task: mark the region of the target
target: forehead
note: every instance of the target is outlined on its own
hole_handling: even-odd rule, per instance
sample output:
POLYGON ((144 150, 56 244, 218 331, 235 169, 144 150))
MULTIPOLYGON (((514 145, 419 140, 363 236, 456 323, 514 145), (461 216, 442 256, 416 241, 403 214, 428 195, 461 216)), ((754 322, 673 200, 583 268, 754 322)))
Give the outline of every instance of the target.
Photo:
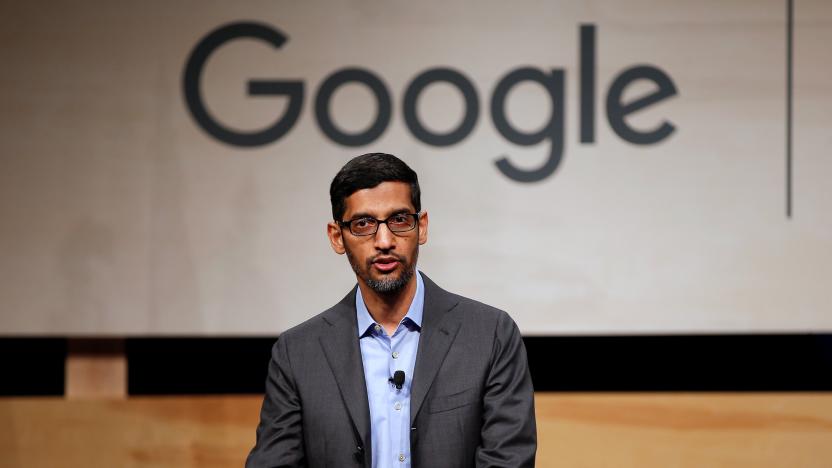
POLYGON ((412 212, 416 208, 412 205, 411 198, 410 185, 404 182, 392 181, 383 182, 375 187, 356 191, 345 199, 345 220, 357 214, 378 217, 384 217, 398 210, 406 209, 412 212))

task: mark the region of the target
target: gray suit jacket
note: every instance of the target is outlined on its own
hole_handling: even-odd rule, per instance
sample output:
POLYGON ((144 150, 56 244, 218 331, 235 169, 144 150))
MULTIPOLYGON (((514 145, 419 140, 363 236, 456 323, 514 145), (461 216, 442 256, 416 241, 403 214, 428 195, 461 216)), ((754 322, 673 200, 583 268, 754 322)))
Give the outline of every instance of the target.
MULTIPOLYGON (((411 390, 411 462, 413 467, 530 467, 534 465, 536 438, 533 392, 524 346, 517 326, 505 312, 443 290, 423 275, 425 290, 423 321, 411 390)), ((340 303, 315 317, 283 333, 273 347, 255 447, 248 456, 246 467, 371 467, 370 414, 358 337, 354 289, 340 303)))

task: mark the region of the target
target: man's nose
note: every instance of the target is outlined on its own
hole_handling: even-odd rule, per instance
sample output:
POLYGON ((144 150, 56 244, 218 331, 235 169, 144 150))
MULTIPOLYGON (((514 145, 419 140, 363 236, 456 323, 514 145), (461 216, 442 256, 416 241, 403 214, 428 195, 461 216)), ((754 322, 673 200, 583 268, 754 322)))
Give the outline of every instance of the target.
POLYGON ((386 223, 381 223, 375 235, 375 247, 380 250, 387 250, 392 249, 395 245, 395 235, 391 232, 386 223))

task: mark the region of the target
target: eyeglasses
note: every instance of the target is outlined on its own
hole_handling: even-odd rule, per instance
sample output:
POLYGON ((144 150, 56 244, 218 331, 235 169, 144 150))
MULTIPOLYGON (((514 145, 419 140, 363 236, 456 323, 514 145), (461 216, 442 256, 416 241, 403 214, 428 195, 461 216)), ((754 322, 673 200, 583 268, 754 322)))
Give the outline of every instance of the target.
POLYGON ((392 215, 386 219, 381 220, 371 217, 364 217, 346 221, 336 221, 343 228, 348 227, 351 233, 356 236, 367 236, 375 234, 378 230, 380 224, 386 224, 389 230, 394 233, 406 232, 412 230, 416 227, 419 214, 419 212, 415 213, 398 213, 392 215))

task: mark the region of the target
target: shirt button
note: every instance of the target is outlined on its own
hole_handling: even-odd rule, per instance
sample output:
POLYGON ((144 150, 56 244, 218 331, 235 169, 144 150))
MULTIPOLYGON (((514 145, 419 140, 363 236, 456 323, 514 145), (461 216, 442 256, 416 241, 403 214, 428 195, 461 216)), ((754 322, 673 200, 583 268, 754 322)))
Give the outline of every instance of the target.
POLYGON ((400 410, 402 406, 400 402, 396 402, 394 405, 395 410, 400 410))
POLYGON ((377 324, 374 326, 374 330, 377 332, 380 332, 381 330, 381 326, 377 324))
POLYGON ((404 454, 399 454, 398 459, 401 463, 402 462, 406 459, 405 458, 404 454))
POLYGON ((396 351, 392 353, 392 357, 393 359, 397 359, 399 355, 399 353, 400 352, 396 351))

